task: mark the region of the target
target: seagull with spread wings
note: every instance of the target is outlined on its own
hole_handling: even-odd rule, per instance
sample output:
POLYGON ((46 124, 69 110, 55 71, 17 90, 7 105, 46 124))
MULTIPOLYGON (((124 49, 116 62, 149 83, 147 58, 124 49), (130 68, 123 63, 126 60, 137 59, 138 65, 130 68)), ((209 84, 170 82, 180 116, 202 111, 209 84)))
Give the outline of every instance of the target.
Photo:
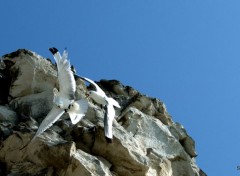
POLYGON ((113 120, 115 116, 115 111, 114 107, 121 108, 118 102, 112 98, 107 96, 103 90, 92 80, 88 78, 75 75, 77 76, 93 85, 95 87, 96 91, 93 90, 89 91, 89 97, 90 97, 97 103, 103 105, 105 110, 104 121, 104 131, 107 142, 112 143, 112 137, 113 139, 112 130, 112 126, 113 120))
POLYGON ((75 124, 79 122, 84 116, 87 111, 88 107, 88 103, 86 99, 82 99, 75 101, 75 98, 76 84, 69 60, 67 60, 68 54, 66 50, 64 50, 62 57, 55 47, 49 49, 53 55, 57 65, 57 69, 59 86, 59 90, 56 88, 53 89, 53 106, 52 108, 46 117, 42 122, 39 127, 35 135, 32 140, 32 141, 47 129, 50 127, 66 112, 68 113, 71 120, 72 124, 75 124))

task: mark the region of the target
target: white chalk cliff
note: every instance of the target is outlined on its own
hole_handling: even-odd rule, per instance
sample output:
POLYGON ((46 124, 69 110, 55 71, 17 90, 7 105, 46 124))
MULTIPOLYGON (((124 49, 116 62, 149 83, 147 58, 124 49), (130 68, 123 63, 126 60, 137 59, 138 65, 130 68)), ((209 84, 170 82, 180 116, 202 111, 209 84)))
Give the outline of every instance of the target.
MULTIPOLYGON (((103 125, 104 109, 88 98, 89 108, 87 114, 78 124, 72 125, 67 113, 32 143, 23 148, 32 138, 41 122, 46 116, 52 107, 53 88, 58 87, 56 65, 47 59, 40 56, 33 52, 22 49, 15 52, 2 56, 2 60, 0 63, 0 175, 23 176, 39 176, 43 175, 52 176, 137 176, 203 176, 207 175, 196 165, 195 159, 197 156, 195 149, 195 142, 187 133, 182 125, 173 121, 167 111, 165 106, 160 100, 143 95, 132 87, 123 85, 118 80, 101 80, 97 83, 106 93, 108 96, 112 97, 119 102, 121 108, 116 110, 116 118, 113 123, 113 143, 107 143, 105 139, 103 125), (88 131, 87 128, 96 126, 96 131, 88 131)), ((84 98, 87 91, 84 81, 79 78, 75 78, 77 86, 76 99, 84 98)))

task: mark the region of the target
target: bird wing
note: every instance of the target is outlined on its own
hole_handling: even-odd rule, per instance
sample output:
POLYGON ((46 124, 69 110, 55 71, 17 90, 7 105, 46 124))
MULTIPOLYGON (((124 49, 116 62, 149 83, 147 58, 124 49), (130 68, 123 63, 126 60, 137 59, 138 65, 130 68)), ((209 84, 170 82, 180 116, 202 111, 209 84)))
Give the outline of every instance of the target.
POLYGON ((115 116, 115 111, 112 104, 110 103, 109 102, 106 106, 104 118, 104 129, 105 137, 111 140, 113 138, 112 131, 112 126, 113 120, 115 116))
POLYGON ((85 99, 81 99, 75 102, 78 105, 78 109, 76 110, 73 109, 73 110, 68 111, 70 119, 71 119, 72 124, 76 124, 77 123, 84 117, 86 112, 87 112, 88 108, 88 101, 85 99))
POLYGON ((87 112, 88 108, 88 101, 85 99, 81 99, 75 102, 76 103, 79 105, 79 109, 78 113, 82 113, 85 114, 87 112))
POLYGON ((107 99, 108 102, 114 106, 118 108, 121 108, 118 102, 114 99, 110 97, 110 98, 107 99))
POLYGON ((77 76, 86 81, 93 85, 96 89, 96 91, 100 93, 100 94, 104 94, 105 96, 105 92, 92 80, 88 78, 84 77, 83 77, 76 75, 77 76))
POLYGON ((70 118, 73 125, 77 124, 85 115, 86 114, 77 114, 69 113, 70 118))
POLYGON ((51 110, 42 122, 39 127, 35 135, 32 140, 32 141, 47 129, 53 125, 53 123, 54 123, 64 114, 64 110, 61 109, 55 106, 53 106, 53 108, 51 110))
POLYGON ((67 60, 68 54, 66 50, 64 50, 62 57, 59 52, 56 48, 50 48, 49 50, 51 51, 53 55, 57 65, 58 73, 59 88, 60 96, 72 100, 74 99, 74 97, 76 89, 76 83, 74 78, 73 73, 71 70, 71 66, 69 60, 67 60))

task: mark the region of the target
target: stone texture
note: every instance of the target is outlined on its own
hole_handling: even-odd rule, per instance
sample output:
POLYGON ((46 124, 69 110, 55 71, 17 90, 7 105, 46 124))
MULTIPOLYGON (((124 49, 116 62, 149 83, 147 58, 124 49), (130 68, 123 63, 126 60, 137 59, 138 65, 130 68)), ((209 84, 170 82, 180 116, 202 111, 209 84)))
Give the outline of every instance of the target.
MULTIPOLYGON (((46 59, 33 52, 22 49, 6 55, 2 57, 0 65, 0 82, 6 83, 4 89, 0 89, 0 133, 1 137, 0 156, 0 175, 46 175, 73 176, 81 175, 102 176, 102 175, 111 176, 203 176, 207 175, 194 163, 197 156, 195 149, 195 143, 181 124, 174 122, 168 113, 164 103, 157 99, 146 96, 129 86, 125 86, 117 80, 101 80, 97 83, 105 91, 107 95, 112 97, 120 103, 122 109, 116 109, 116 118, 113 123, 113 132, 114 138, 111 144, 107 143, 104 136, 103 126, 104 110, 98 105, 89 99, 89 108, 85 117, 77 125, 73 126, 66 114, 32 143, 28 143, 36 131, 39 124, 52 107, 52 91, 53 87, 58 87, 56 66, 46 59)), ((76 91, 76 97, 80 98, 84 97, 90 87, 86 87, 83 80, 76 77, 77 90, 76 91)))
POLYGON ((66 173, 66 175, 73 176, 77 176, 82 175, 86 176, 99 175, 110 176, 112 175, 110 171, 109 170, 108 166, 104 164, 101 160, 94 156, 84 152, 85 151, 79 150, 77 150, 72 157, 72 161, 70 165, 68 167, 66 173))
POLYGON ((7 121, 13 123, 11 124, 15 124, 17 121, 17 113, 9 108, 8 106, 1 106, 0 104, 0 122, 2 122, 7 121))
POLYGON ((11 87, 10 92, 10 96, 14 98, 21 97, 31 94, 38 93, 51 90, 57 85, 57 71, 55 70, 55 66, 51 64, 49 60, 44 59, 40 56, 32 52, 25 50, 19 50, 11 54, 7 55, 4 56, 3 60, 6 61, 10 60, 10 61, 14 62, 14 65, 9 68, 12 79, 11 87))
POLYGON ((16 98, 10 101, 9 105, 13 110, 14 108, 17 113, 21 114, 21 113, 25 115, 30 116, 36 119, 46 116, 51 109, 53 104, 52 101, 53 97, 53 93, 52 90, 48 90, 40 93, 31 94, 21 97, 16 98))

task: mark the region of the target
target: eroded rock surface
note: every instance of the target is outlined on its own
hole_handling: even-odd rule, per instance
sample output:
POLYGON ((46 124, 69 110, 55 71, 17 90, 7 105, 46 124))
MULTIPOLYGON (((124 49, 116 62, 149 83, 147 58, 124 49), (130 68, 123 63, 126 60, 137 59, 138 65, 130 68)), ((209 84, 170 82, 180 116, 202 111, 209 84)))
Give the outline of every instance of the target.
MULTIPOLYGON (((2 57, 0 68, 0 80, 1 86, 4 85, 0 90, 0 133, 1 137, 0 156, 0 175, 44 175, 77 176, 79 175, 100 176, 202 176, 207 175, 195 164, 195 158, 197 154, 195 150, 195 142, 187 133, 182 125, 173 121, 168 113, 164 104, 160 100, 146 96, 129 86, 125 86, 116 80, 101 80, 97 83, 105 91, 107 95, 112 97, 120 103, 122 109, 116 109, 116 118, 113 124, 113 143, 107 143, 104 136, 103 127, 104 109, 89 100, 89 109, 84 119, 74 126, 71 123, 67 114, 46 131, 32 143, 27 144, 33 136, 42 120, 47 114, 52 107, 52 88, 58 87, 56 66, 48 60, 28 50, 22 49, 6 55, 2 57), (91 127, 97 127, 92 131, 86 130, 91 127)), ((85 97, 87 89, 82 79, 75 77, 77 86, 76 97, 81 98, 85 97)))

